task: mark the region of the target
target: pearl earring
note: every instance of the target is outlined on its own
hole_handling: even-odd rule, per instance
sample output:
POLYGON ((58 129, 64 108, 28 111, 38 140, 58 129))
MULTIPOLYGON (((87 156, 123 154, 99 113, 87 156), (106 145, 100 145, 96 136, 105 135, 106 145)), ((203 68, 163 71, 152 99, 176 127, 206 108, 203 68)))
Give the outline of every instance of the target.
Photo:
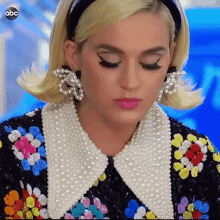
POLYGON ((82 85, 80 81, 77 77, 75 73, 75 72, 72 71, 67 69, 61 68, 62 69, 57 69, 51 72, 55 75, 55 76, 61 79, 59 86, 61 88, 58 90, 66 96, 72 94, 74 95, 77 100, 82 101, 83 97, 83 90, 82 85), (65 84, 68 89, 64 89, 63 87, 65 84))
POLYGON ((186 73, 185 71, 177 72, 176 67, 173 67, 169 68, 167 75, 163 84, 163 86, 159 93, 159 95, 157 101, 158 102, 160 102, 162 98, 163 94, 168 94, 170 95, 176 92, 177 90, 177 83, 176 76, 181 75, 185 75, 186 73))

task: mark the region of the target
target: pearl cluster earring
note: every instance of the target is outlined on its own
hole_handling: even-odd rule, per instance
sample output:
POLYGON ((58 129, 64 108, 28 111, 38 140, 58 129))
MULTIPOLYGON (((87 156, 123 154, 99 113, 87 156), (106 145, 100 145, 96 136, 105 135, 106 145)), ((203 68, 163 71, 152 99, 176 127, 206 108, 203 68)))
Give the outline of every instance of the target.
POLYGON ((176 76, 185 75, 186 73, 185 71, 177 72, 177 70, 175 66, 174 66, 170 68, 169 69, 167 75, 163 84, 163 86, 159 93, 159 95, 157 101, 158 102, 160 102, 162 98, 163 94, 168 94, 170 95, 176 92, 177 90, 177 81, 176 76))
POLYGON ((61 79, 59 86, 59 91, 65 95, 66 96, 72 94, 74 95, 77 100, 82 101, 84 95, 83 94, 83 90, 82 85, 80 81, 77 77, 75 73, 75 72, 72 71, 67 69, 61 68, 62 69, 57 69, 51 72, 55 75, 55 76, 61 79), (68 89, 63 89, 64 86, 65 84, 68 89))

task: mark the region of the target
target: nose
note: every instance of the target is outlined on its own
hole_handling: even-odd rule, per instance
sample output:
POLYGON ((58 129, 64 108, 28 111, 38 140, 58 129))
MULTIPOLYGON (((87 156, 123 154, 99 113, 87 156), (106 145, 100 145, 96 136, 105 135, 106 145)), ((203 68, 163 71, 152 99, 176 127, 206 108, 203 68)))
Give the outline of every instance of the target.
POLYGON ((121 74, 119 79, 119 83, 120 87, 121 87, 128 90, 134 90, 140 87, 141 82, 138 74, 138 69, 135 63, 134 62, 130 62, 130 63, 126 65, 125 64, 123 68, 122 66, 121 74))

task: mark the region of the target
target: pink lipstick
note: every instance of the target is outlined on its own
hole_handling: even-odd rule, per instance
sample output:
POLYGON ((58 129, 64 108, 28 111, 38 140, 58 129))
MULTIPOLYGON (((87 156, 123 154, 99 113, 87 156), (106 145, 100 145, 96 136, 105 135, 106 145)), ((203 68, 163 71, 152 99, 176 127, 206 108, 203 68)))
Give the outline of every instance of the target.
POLYGON ((121 108, 122 109, 132 109, 136 108, 141 100, 142 99, 134 98, 119 98, 114 100, 115 105, 121 108))

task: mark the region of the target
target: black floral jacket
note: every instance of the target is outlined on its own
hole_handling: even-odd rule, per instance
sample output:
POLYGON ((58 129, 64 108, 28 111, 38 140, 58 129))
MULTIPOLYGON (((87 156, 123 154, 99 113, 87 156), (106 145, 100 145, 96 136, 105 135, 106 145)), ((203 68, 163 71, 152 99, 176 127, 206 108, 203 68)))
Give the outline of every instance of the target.
MULTIPOLYGON (((35 111, 30 112, 22 116, 12 118, 0 124, 0 219, 22 219, 26 218, 35 219, 39 219, 50 218, 47 209, 47 161, 44 138, 42 127, 41 113, 42 109, 35 109, 35 111)), ((220 219, 220 156, 216 149, 205 135, 200 134, 184 125, 173 118, 169 117, 171 126, 172 150, 171 171, 172 193, 172 199, 175 219, 220 219)), ((104 219, 114 218, 117 219, 155 219, 158 217, 143 204, 134 194, 123 181, 119 174, 114 167, 114 162, 112 157, 108 156, 109 163, 105 171, 89 190, 86 193, 61 219, 93 219, 91 218, 104 219)))

